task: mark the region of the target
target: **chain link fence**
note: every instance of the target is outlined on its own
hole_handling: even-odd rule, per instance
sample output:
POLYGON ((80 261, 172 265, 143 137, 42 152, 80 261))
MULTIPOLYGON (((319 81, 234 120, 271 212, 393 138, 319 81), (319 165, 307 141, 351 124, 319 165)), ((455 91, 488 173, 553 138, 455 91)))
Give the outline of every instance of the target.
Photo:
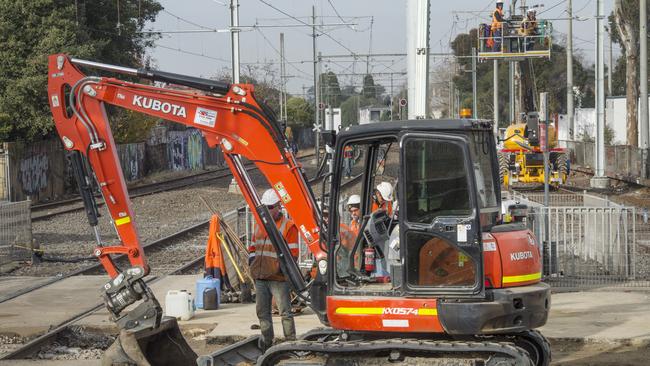
POLYGON ((32 250, 32 231, 31 220, 30 201, 23 201, 19 202, 0 202, 0 266, 13 261, 30 259, 32 250))

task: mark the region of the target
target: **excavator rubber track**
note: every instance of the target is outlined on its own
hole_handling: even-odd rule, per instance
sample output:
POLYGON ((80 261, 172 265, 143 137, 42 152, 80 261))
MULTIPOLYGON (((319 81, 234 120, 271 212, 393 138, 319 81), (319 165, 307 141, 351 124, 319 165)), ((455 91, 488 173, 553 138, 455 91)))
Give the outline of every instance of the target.
POLYGON ((462 360, 475 361, 474 365, 497 366, 535 366, 526 350, 508 342, 444 341, 434 341, 415 339, 386 339, 370 341, 334 341, 324 342, 303 340, 287 342, 271 347, 257 361, 257 366, 284 365, 305 365, 307 361, 309 365, 318 365, 317 357, 326 357, 321 365, 330 365, 329 357, 341 357, 346 360, 346 365, 353 365, 352 360, 362 361, 369 358, 383 358, 386 363, 395 363, 402 362, 407 357, 430 358, 446 360, 462 360))

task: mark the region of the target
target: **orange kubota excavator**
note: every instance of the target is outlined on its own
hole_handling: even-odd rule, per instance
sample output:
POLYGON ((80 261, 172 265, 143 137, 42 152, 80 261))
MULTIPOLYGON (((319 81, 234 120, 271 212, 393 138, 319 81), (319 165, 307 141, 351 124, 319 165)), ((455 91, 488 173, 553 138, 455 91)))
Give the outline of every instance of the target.
POLYGON ((501 224, 497 152, 490 122, 473 120, 404 121, 365 125, 326 135, 334 149, 329 208, 341 207, 345 193, 342 187, 343 150, 350 145, 359 152, 359 162, 354 168, 361 178, 355 193, 361 196, 360 234, 342 246, 343 211, 332 209, 325 223, 314 195, 271 110, 255 98, 253 85, 227 83, 146 69, 134 69, 81 60, 60 54, 49 56, 49 102, 59 136, 69 154, 97 243, 95 253, 111 278, 103 288, 103 298, 121 334, 104 356, 104 364, 183 365, 196 364, 196 355, 182 338, 175 320, 162 316, 161 307, 144 280, 149 271, 140 240, 105 109, 106 103, 200 129, 209 147, 219 147, 258 223, 266 230, 279 254, 281 268, 297 294, 305 299, 327 328, 310 333, 304 339, 274 345, 258 358, 259 365, 313 362, 327 364, 339 358, 356 365, 372 359, 397 362, 420 358, 455 358, 482 365, 549 365, 551 356, 549 344, 535 328, 545 325, 550 307, 550 288, 541 281, 540 247, 531 232, 519 224, 501 224), (254 163, 278 194, 313 255, 317 270, 315 279, 307 283, 244 168, 242 158, 254 163), (384 210, 370 211, 374 189, 383 174, 393 174, 399 206, 390 217, 384 210), (119 237, 117 243, 105 243, 97 229, 98 215, 91 182, 97 182, 119 237), (80 68, 98 69, 186 87, 182 90, 136 83, 109 77, 86 76, 80 68), (392 250, 391 271, 375 277, 374 258, 387 258, 387 250, 392 250), (121 254, 128 256, 130 268, 117 268, 111 257, 121 254))

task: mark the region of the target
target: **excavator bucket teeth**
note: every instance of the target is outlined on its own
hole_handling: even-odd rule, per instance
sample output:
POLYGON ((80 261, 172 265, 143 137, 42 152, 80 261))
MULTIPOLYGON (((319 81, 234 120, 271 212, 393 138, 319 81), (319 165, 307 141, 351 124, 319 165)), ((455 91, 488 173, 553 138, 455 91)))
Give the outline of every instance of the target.
POLYGON ((197 355, 187 343, 181 333, 176 318, 164 317, 159 327, 155 329, 148 329, 133 331, 122 330, 119 336, 104 354, 102 361, 102 366, 170 366, 174 365, 181 366, 196 365, 197 355))

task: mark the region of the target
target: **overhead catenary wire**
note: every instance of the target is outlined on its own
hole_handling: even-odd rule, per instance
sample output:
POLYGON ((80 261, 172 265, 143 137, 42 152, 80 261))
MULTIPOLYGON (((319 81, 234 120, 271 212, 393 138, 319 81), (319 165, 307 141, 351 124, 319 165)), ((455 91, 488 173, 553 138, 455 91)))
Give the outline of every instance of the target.
MULTIPOLYGON (((260 2, 285 15, 305 25, 310 26, 312 26, 311 25, 292 15, 284 11, 264 0, 259 0, 260 2)), ((326 36, 345 49, 349 52, 353 54, 355 54, 355 52, 353 51, 348 47, 342 43, 337 39, 321 29, 320 28, 319 33, 326 36)))

